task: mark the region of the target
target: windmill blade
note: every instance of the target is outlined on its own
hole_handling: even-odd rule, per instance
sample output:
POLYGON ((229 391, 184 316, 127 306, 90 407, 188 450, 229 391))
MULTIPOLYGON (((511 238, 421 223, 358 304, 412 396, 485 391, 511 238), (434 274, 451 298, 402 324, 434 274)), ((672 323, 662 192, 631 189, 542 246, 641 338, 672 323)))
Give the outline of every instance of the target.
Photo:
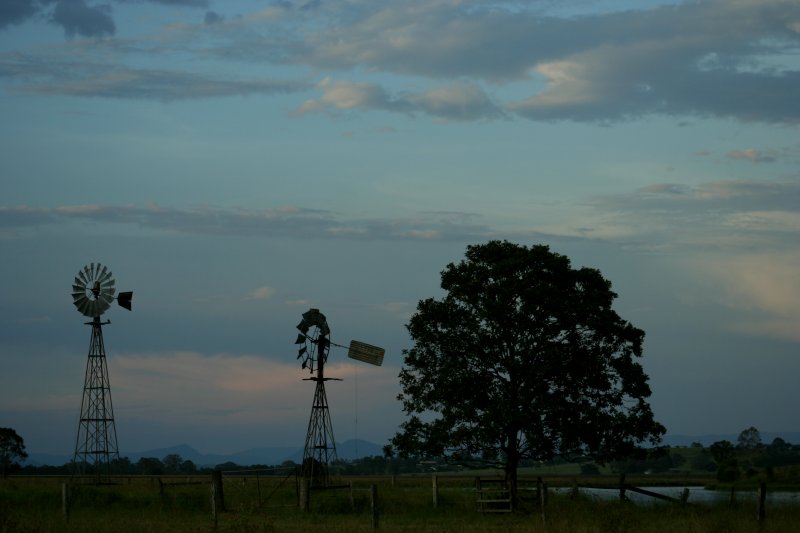
POLYGON ((73 295, 75 293, 83 293, 85 290, 85 286, 73 284, 72 287, 73 291, 73 295))
POLYGON ((372 365, 381 366, 384 358, 385 350, 379 347, 370 345, 359 341, 351 340, 350 346, 348 352, 348 357, 353 359, 362 361, 372 365))
POLYGON ((80 271, 79 269, 78 275, 80 278, 81 284, 82 282, 85 286, 88 282, 88 280, 85 273, 83 269, 81 269, 80 271))
POLYGON ((102 266, 102 269, 99 270, 98 275, 98 280, 103 281, 105 278, 107 271, 108 273, 108 269, 106 266, 102 266))
POLYGON ((80 279, 76 276, 74 279, 73 284, 73 286, 77 286, 81 288, 82 290, 85 289, 85 283, 80 279))
POLYGON ((89 312, 90 301, 87 298, 75 303, 79 311, 83 314, 90 317, 89 312))

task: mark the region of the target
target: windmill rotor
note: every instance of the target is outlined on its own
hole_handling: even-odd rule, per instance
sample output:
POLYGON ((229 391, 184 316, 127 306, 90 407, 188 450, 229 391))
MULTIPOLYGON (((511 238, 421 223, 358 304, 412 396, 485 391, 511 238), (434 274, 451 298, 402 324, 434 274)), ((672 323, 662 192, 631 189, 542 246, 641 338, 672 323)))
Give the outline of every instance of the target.
POLYGON ((99 317, 110 307, 113 300, 117 299, 119 305, 131 311, 132 292, 123 292, 116 295, 115 281, 111 272, 106 266, 93 262, 83 267, 74 278, 72 285, 72 291, 73 303, 79 312, 88 317, 99 317))
POLYGON ((298 351, 297 360, 302 359, 301 366, 304 369, 308 369, 312 374, 321 366, 326 363, 331 344, 329 337, 330 331, 325 315, 317 309, 313 308, 303 314, 301 322, 296 326, 300 332, 297 336, 295 344, 301 345, 298 351))

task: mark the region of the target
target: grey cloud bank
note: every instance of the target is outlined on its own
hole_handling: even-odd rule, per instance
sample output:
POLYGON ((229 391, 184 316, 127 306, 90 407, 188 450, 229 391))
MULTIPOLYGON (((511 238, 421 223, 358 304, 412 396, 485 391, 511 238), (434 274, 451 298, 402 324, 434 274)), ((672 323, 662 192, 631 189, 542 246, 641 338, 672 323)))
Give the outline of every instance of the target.
MULTIPOLYGON (((791 0, 747 1, 704 0, 635 10, 560 18, 511 3, 390 2, 327 2, 312 10, 293 8, 293 4, 274 4, 256 16, 227 18, 217 12, 208 12, 203 23, 164 30, 164 46, 132 42, 120 49, 115 38, 101 40, 67 72, 46 54, 13 59, 0 57, 0 65, 18 89, 70 95, 169 100, 274 91, 275 87, 262 87, 263 82, 219 79, 212 82, 197 72, 137 69, 125 64, 144 54, 187 54, 200 61, 239 61, 244 68, 262 65, 306 70, 303 80, 281 83, 292 90, 311 89, 305 77, 314 71, 332 72, 336 81, 317 84, 323 96, 309 99, 294 114, 320 109, 379 110, 427 114, 433 117, 458 120, 494 119, 510 115, 544 121, 619 121, 647 115, 727 117, 744 121, 795 124, 800 118, 800 71, 792 55, 800 44, 800 6, 791 0), (104 53, 115 77, 96 80, 90 57, 104 53), (382 72, 406 78, 406 88, 392 96, 377 77, 382 72), (33 82, 34 71, 40 75, 52 62, 45 84, 33 82), (521 97, 500 97, 504 85, 512 86, 521 97), (376 81, 346 80, 361 70, 376 81), (424 81, 425 90, 414 89, 417 79, 424 81), (179 40, 168 37, 179 30, 179 40), (198 90, 187 90, 198 81, 198 90)), ((95 37, 114 34, 113 20, 105 6, 89 7, 80 0, 59 0, 53 17, 69 34, 95 37)), ((20 2, 0 16, 7 26, 18 22, 46 4, 20 2)), ((203 7, 204 2, 161 2, 167 4, 203 7)))

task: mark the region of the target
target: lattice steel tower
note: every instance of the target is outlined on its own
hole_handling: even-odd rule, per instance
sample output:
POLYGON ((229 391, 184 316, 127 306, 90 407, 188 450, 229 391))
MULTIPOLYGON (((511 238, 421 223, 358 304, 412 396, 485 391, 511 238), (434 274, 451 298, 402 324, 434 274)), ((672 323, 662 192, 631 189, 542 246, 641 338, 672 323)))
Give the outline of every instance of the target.
POLYGON ((100 317, 110 306, 111 302, 116 298, 120 306, 131 310, 132 292, 122 292, 115 298, 114 279, 110 270, 98 263, 92 263, 80 270, 72 285, 74 304, 81 313, 92 318, 92 322, 85 322, 92 328, 75 450, 73 458, 74 473, 78 475, 93 474, 100 478, 111 474, 112 461, 119 458, 116 430, 102 330, 102 326, 110 323, 110 321, 101 322, 100 317))
POLYGON ((309 481, 310 487, 322 487, 330 485, 329 465, 338 459, 324 384, 326 381, 339 379, 324 377, 324 367, 330 348, 330 331, 325 316, 317 309, 311 309, 302 315, 303 319, 297 327, 300 332, 294 344, 301 344, 297 358, 303 358, 302 368, 310 371, 313 377, 304 379, 316 382, 314 398, 305 443, 302 467, 302 476, 309 481))

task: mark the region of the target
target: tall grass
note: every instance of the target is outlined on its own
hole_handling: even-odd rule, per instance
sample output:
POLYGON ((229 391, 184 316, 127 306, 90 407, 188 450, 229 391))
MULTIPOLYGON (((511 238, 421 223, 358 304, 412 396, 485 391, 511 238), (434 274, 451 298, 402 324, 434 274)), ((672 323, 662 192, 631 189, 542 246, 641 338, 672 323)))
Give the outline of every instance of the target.
MULTIPOLYGON (((381 531, 433 532, 524 531, 558 533, 619 533, 768 532, 795 531, 800 520, 800 506, 772 506, 767 511, 767 520, 758 527, 755 504, 706 506, 665 504, 639 505, 615 501, 601 502, 578 496, 574 498, 551 494, 545 512, 532 501, 523 501, 522 509, 512 514, 478 514, 471 478, 443 477, 438 480, 438 507, 433 506, 431 477, 390 477, 356 477, 342 480, 342 484, 353 486, 352 496, 349 488, 311 492, 309 511, 299 511, 294 479, 282 480, 278 477, 226 476, 224 484, 226 511, 220 514, 216 526, 219 531, 310 531, 372 531, 370 485, 377 484, 381 531)), ((62 513, 62 478, 11 478, 0 482, 0 531, 109 531, 154 532, 213 531, 214 525, 211 514, 210 479, 198 476, 194 478, 160 478, 142 477, 119 478, 117 485, 72 484, 70 493, 71 503, 68 519, 62 513), (185 481, 199 481, 203 484, 184 485, 185 481)))

